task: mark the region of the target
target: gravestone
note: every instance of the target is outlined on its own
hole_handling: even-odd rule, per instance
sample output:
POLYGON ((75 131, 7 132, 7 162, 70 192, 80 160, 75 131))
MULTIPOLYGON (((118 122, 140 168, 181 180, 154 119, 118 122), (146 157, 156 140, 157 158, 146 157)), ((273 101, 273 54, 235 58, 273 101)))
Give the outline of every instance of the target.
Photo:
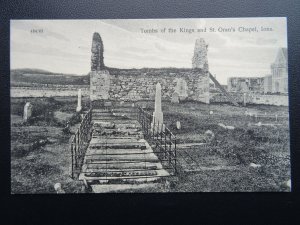
POLYGON ((176 127, 179 131, 181 129, 181 125, 180 121, 177 121, 176 123, 176 127))
POLYGON ((29 102, 27 102, 24 107, 23 121, 26 122, 29 120, 32 114, 32 104, 29 102))
POLYGON ((157 83, 156 87, 155 102, 155 109, 153 115, 153 120, 151 124, 151 126, 152 130, 156 133, 161 131, 163 127, 163 116, 161 102, 161 87, 160 83, 157 83))
POLYGON ((81 101, 82 96, 81 95, 81 89, 79 89, 78 92, 78 102, 76 110, 76 112, 80 112, 82 110, 81 101))
POLYGON ((177 82, 175 89, 175 92, 177 92, 179 96, 179 100, 183 100, 187 98, 188 95, 187 92, 188 89, 187 84, 185 80, 181 78, 179 78, 178 77, 177 82))
POLYGON ((246 106, 247 102, 247 93, 243 93, 243 105, 246 106))
POLYGON ((175 91, 172 95, 171 102, 174 103, 179 103, 179 94, 176 92, 175 91))

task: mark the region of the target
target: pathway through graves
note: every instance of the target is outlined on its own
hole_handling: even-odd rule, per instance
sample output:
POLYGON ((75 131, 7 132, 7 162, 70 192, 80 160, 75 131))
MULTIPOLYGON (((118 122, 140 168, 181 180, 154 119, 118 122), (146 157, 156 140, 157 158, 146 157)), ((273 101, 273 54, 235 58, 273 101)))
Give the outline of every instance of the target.
POLYGON ((144 138, 140 125, 136 119, 136 115, 135 108, 130 105, 123 106, 93 109, 92 115, 93 125, 92 137, 84 159, 84 163, 82 169, 79 179, 84 181, 86 185, 91 187, 93 192, 107 192, 122 191, 126 190, 133 191, 137 189, 141 191, 148 189, 154 190, 159 189, 164 186, 164 178, 170 175, 162 166, 158 158, 153 152, 152 148, 144 138))

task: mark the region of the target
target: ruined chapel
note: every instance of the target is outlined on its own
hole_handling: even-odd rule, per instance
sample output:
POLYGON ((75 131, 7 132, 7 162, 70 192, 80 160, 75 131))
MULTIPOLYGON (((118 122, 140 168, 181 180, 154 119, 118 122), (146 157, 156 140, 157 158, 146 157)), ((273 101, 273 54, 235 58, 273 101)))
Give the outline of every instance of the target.
POLYGON ((158 76, 150 73, 141 73, 138 75, 124 74, 114 74, 109 68, 104 65, 104 43, 99 33, 94 33, 93 35, 91 53, 90 92, 90 97, 91 101, 108 99, 111 100, 128 101, 153 100, 155 95, 155 84, 160 83, 162 87, 162 100, 171 100, 172 96, 175 92, 179 95, 180 99, 187 99, 205 103, 209 103, 209 78, 207 54, 208 46, 202 38, 196 40, 195 44, 194 53, 192 60, 192 68, 181 70, 179 69, 172 73, 162 69, 161 70, 158 76))

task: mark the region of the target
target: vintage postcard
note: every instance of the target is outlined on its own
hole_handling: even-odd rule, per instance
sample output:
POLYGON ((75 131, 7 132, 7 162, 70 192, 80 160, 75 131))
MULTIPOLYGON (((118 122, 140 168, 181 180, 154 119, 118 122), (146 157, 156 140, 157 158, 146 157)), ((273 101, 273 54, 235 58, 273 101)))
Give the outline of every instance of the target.
POLYGON ((61 20, 10 20, 10 51, 11 68, 10 73, 11 95, 11 193, 72 193, 143 192, 291 192, 288 91, 288 58, 286 18, 268 18, 169 19, 61 20))

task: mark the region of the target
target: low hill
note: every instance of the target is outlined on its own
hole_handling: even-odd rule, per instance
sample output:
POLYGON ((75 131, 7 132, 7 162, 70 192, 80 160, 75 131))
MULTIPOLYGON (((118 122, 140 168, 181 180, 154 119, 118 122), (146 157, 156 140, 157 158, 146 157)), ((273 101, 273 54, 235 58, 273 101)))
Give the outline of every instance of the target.
MULTIPOLYGON (((35 84, 49 84, 72 85, 89 85, 90 81, 90 77, 89 74, 85 75, 66 74, 60 73, 55 73, 44 70, 38 69, 23 68, 25 69, 12 69, 10 76, 11 82, 11 86, 30 86, 34 83, 35 84)), ((149 75, 156 75, 158 76, 162 74, 167 74, 171 75, 174 73, 186 72, 192 70, 188 68, 158 68, 124 69, 105 67, 112 75, 140 75, 144 74, 149 75)))
POLYGON ((89 75, 78 75, 72 74, 54 73, 47 71, 39 69, 32 69, 26 68, 24 69, 11 69, 10 74, 11 86, 20 86, 20 84, 29 84, 25 86, 31 86, 29 85, 33 83, 40 84, 50 84, 71 85, 88 85, 89 83, 89 75))

